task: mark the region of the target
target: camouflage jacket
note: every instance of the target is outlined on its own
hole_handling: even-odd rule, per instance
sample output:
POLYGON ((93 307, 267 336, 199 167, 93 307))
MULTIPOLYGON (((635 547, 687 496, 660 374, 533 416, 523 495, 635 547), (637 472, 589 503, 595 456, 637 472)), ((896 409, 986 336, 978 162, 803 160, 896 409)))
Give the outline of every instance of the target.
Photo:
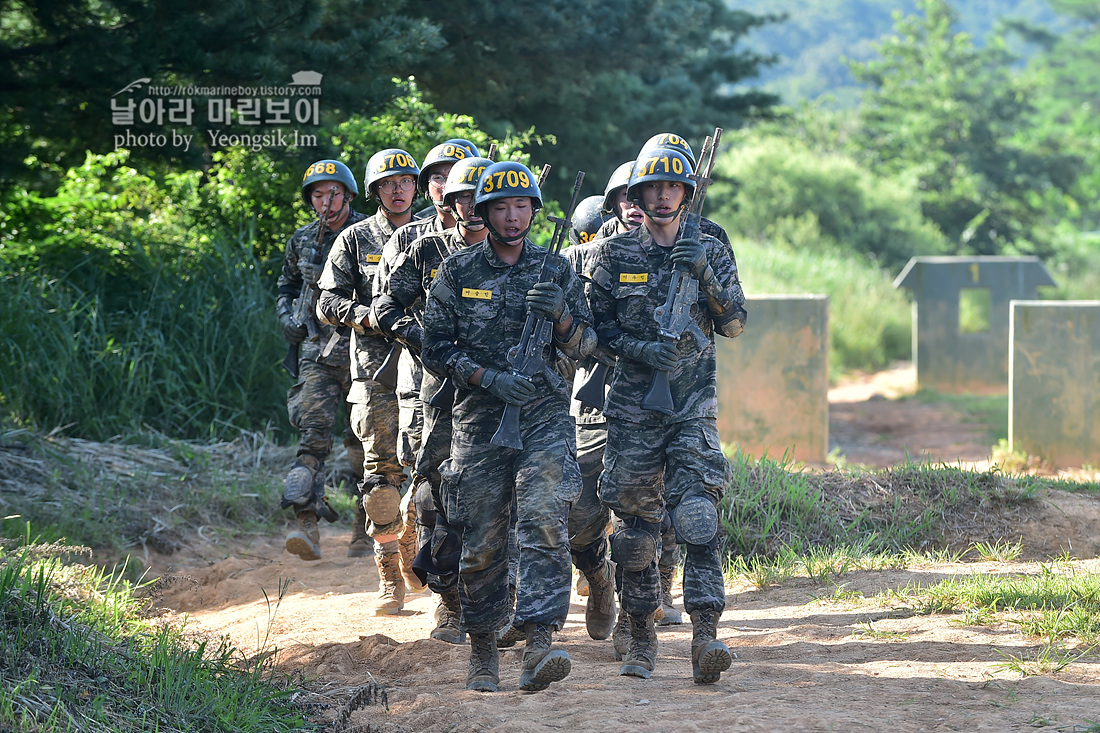
MULTIPOLYGON (((351 210, 340 230, 328 230, 323 237, 320 257, 316 257, 316 243, 319 224, 317 220, 297 229, 289 239, 285 249, 283 266, 277 281, 277 313, 293 312, 293 303, 301 294, 304 281, 299 262, 315 260, 323 264, 339 234, 348 228, 366 219, 366 215, 351 210)), ((308 358, 330 365, 338 366, 349 362, 349 339, 346 333, 339 332, 335 328, 318 320, 317 324, 321 339, 314 341, 307 338, 300 346, 299 358, 308 358), (327 356, 321 357, 322 352, 332 338, 336 339, 327 356)))
MULTIPOLYGON (((375 298, 388 291, 388 281, 393 269, 402 255, 417 239, 428 234, 437 234, 444 231, 441 218, 438 215, 423 219, 416 219, 396 229, 387 241, 382 249, 379 265, 374 274, 374 278, 371 284, 375 298)), ((405 305, 406 319, 401 322, 402 327, 415 320, 420 321, 423 308, 423 299, 405 305)), ((387 316, 387 321, 394 321, 392 313, 387 316)), ((378 311, 379 306, 374 306, 375 314, 382 315, 378 311)), ((391 335, 388 329, 386 335, 391 335)), ((382 304, 382 308, 388 307, 382 304)))
MULTIPOLYGON (((700 220, 700 232, 716 238, 728 247, 732 247, 726 231, 718 224, 704 217, 700 220)), ((612 217, 600 227, 596 234, 591 241, 607 238, 619 234, 619 222, 616 217, 612 217)))
MULTIPOLYGON (((358 382, 370 380, 389 352, 390 343, 376 331, 364 329, 362 322, 369 312, 372 298, 372 282, 381 257, 382 248, 395 229, 380 210, 374 215, 343 231, 331 249, 319 282, 322 291, 318 304, 318 315, 327 323, 352 329, 352 348, 354 357, 351 361, 351 377, 358 382)), ((353 386, 349 402, 357 402, 363 399, 363 387, 353 386)))
POLYGON ((600 343, 619 354, 604 409, 606 417, 649 425, 655 425, 717 415, 715 332, 730 337, 739 335, 745 322, 744 299, 732 250, 714 237, 702 234, 701 239, 707 250, 708 261, 718 283, 731 298, 733 305, 720 319, 713 314, 701 286, 697 302, 691 306, 691 316, 708 341, 702 350, 687 331, 677 342, 680 362, 668 375, 675 408, 671 416, 642 408, 642 400, 649 387, 653 369, 644 363, 624 356, 624 349, 632 343, 659 340, 654 311, 667 297, 673 267, 668 255, 672 249, 658 246, 644 226, 628 233, 598 241, 590 266, 591 301, 600 343))
MULTIPOLYGON (((589 276, 591 260, 596 251, 598 239, 593 239, 587 243, 574 245, 565 250, 566 255, 578 276, 583 280, 586 298, 591 308, 591 292, 592 284, 589 276)), ((570 413, 578 424, 601 424, 606 422, 601 410, 572 398, 570 408, 570 413)), ((574 379, 574 385, 585 382, 599 363, 595 352, 579 361, 574 379)), ((615 356, 602 345, 596 346, 604 361, 614 360, 615 356)), ((610 378, 610 368, 607 376, 610 378)))
MULTIPOLYGON (((527 239, 517 264, 508 266, 494 252, 489 240, 456 252, 442 262, 431 285, 424 315, 424 367, 450 377, 458 389, 452 415, 456 431, 491 434, 498 428, 505 404, 485 389, 468 385, 468 380, 480 367, 509 372, 508 351, 519 343, 527 316, 526 294, 538 280, 544 257, 549 256, 554 282, 562 288, 574 324, 564 340, 555 333, 552 344, 572 358, 583 358, 595 345, 595 334, 591 328, 591 314, 583 292, 583 285, 563 256, 550 255, 527 239)), ((522 407, 521 426, 537 425, 567 415, 569 406, 568 384, 549 362, 548 367, 532 378, 541 395, 522 407)))

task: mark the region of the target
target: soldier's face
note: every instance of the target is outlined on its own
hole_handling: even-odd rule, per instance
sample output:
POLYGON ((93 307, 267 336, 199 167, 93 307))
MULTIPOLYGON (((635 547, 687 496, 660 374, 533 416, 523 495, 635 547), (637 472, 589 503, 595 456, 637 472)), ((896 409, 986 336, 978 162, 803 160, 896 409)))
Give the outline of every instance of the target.
POLYGON ((621 221, 625 222, 628 226, 633 227, 641 224, 643 219, 643 215, 642 211, 627 199, 627 188, 623 187, 614 195, 615 206, 621 221))
POLYGON ((453 194, 450 199, 452 206, 457 218, 463 222, 467 229, 476 230, 484 227, 484 223, 480 217, 474 212, 474 193, 471 191, 453 194))
POLYGON ((643 184, 641 188, 642 203, 645 209, 656 219, 666 219, 674 217, 678 212, 684 200, 685 192, 683 184, 677 181, 656 181, 643 184))
POLYGON ((489 222, 492 226, 494 231, 507 240, 517 239, 512 244, 518 244, 523 241, 519 238, 530 226, 533 215, 530 198, 525 196, 499 198, 487 204, 489 222))
POLYGON ((443 190, 447 180, 449 172, 453 166, 453 162, 446 162, 437 164, 432 166, 428 178, 428 191, 429 197, 435 205, 443 206, 443 190))
POLYGON ((346 190, 343 184, 337 181, 319 181, 311 184, 311 203, 316 213, 320 216, 327 210, 329 219, 337 218, 342 210, 346 201, 346 190))
POLYGON ((416 180, 411 174, 399 174, 384 178, 375 185, 375 191, 385 210, 399 214, 403 214, 412 206, 416 193, 416 180))

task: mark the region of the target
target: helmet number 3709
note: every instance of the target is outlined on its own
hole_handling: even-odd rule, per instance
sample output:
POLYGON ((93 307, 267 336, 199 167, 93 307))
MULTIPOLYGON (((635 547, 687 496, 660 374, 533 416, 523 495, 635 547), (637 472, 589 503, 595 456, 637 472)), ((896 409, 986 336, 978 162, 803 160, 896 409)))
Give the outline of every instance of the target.
POLYGON ((524 171, 510 170, 505 171, 499 171, 487 177, 483 189, 483 193, 491 193, 491 192, 504 189, 505 187, 513 189, 520 188, 529 188, 531 184, 528 176, 524 171))

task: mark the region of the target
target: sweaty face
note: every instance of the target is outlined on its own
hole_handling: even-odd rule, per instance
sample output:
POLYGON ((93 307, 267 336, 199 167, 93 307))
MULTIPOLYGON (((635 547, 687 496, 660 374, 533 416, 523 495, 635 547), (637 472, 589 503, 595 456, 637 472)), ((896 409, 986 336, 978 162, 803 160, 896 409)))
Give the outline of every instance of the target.
POLYGON ((497 234, 506 240, 504 243, 512 245, 518 244, 522 241, 521 237, 530 226, 533 216, 533 211, 530 198, 525 196, 500 198, 487 203, 489 223, 497 234))
POLYGON ((450 171, 454 164, 453 162, 437 163, 429 168, 428 175, 428 186, 427 188, 429 197, 434 204, 438 206, 443 206, 443 190, 447 180, 450 171))
POLYGON ((457 218, 463 222, 467 229, 480 229, 484 227, 484 221, 474 212, 474 195, 473 191, 468 191, 450 195, 449 200, 457 218))
POLYGON ((627 199, 627 189, 624 185, 615 195, 615 206, 621 221, 625 222, 628 226, 633 227, 641 224, 643 219, 643 212, 632 202, 627 199))
POLYGON ((310 200, 313 208, 320 217, 327 208, 329 219, 334 219, 339 216, 344 206, 346 198, 346 190, 344 185, 337 181, 319 181, 312 184, 310 190, 310 200))
POLYGON ((376 194, 385 210, 398 214, 403 214, 412 206, 415 196, 416 180, 414 176, 406 173, 387 176, 374 184, 376 194))
POLYGON ((641 187, 641 199, 646 211, 655 219, 669 219, 676 216, 684 200, 685 194, 684 185, 678 181, 656 181, 644 183, 641 187))

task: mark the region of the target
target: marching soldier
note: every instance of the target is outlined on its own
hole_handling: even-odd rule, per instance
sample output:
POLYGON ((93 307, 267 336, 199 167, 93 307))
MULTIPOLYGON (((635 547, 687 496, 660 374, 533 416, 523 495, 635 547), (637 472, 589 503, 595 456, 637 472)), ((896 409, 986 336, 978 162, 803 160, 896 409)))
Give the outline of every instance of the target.
POLYGON ((726 600, 719 554, 716 506, 730 477, 729 465, 722 452, 717 429, 715 333, 731 338, 741 334, 745 321, 744 298, 731 248, 703 233, 697 241, 679 239, 682 213, 696 186, 690 160, 679 151, 662 149, 638 156, 628 187, 628 197, 643 211, 643 225, 630 232, 599 241, 591 266, 591 299, 601 343, 618 355, 604 407, 608 428, 604 470, 598 493, 616 516, 610 551, 621 575, 622 609, 630 619, 630 644, 619 674, 648 678, 656 665, 657 647, 654 616, 662 601, 657 561, 661 523, 667 510, 679 541, 686 545, 683 591, 685 607, 693 623, 692 658, 693 680, 701 685, 716 682, 733 658, 724 644, 716 639, 716 626, 726 600), (676 266, 686 270, 698 281, 699 297, 690 309, 697 339, 690 334, 674 343, 661 339, 653 313, 664 301, 676 266), (643 399, 657 370, 668 372, 674 405, 669 414, 643 408, 643 399))
POLYGON ((441 467, 442 495, 447 522, 459 529, 461 540, 458 587, 463 621, 470 638, 471 650, 466 689, 495 692, 499 683, 499 657, 495 632, 508 622, 508 539, 513 499, 516 507, 520 575, 513 624, 527 635, 519 687, 538 691, 569 675, 569 654, 552 646, 552 634, 567 617, 570 593, 570 560, 567 527, 568 508, 581 488, 565 379, 548 367, 529 380, 512 372, 506 352, 519 343, 528 311, 553 322, 553 346, 572 358, 581 358, 596 344, 581 283, 563 257, 542 252, 526 237, 543 200, 534 175, 522 164, 502 161, 487 168, 479 179, 474 212, 488 224, 488 240, 455 253, 443 262, 430 288, 425 312, 424 366, 450 378, 457 390, 452 415, 451 457, 441 467), (489 442, 502 420, 506 405, 520 406, 519 429, 522 449, 499 447, 489 442), (539 280, 545 256, 554 274, 546 283, 539 280))
POLYGON ((423 589, 411 568, 414 552, 402 553, 398 539, 405 528, 400 505, 404 474, 397 457, 398 408, 395 394, 372 378, 390 351, 390 344, 382 337, 369 317, 372 294, 371 285, 384 245, 396 229, 411 220, 417 176, 421 172, 412 156, 402 149, 385 149, 374 154, 368 161, 364 182, 369 196, 377 197, 380 206, 376 214, 343 232, 332 248, 320 280, 322 292, 317 311, 326 323, 352 329, 351 391, 349 395, 352 425, 364 448, 363 478, 357 486, 368 536, 374 540, 374 555, 380 578, 379 596, 373 609, 376 615, 394 615, 402 609, 407 586, 413 591, 423 589))
MULTIPOLYGON (((351 202, 359 192, 354 176, 345 164, 335 160, 320 160, 307 168, 300 187, 302 200, 318 214, 318 220, 296 230, 287 244, 277 290, 277 314, 284 337, 292 347, 287 366, 296 370, 296 382, 287 394, 290 424, 301 432, 296 459, 285 480, 281 506, 295 510, 297 527, 286 536, 286 550, 308 561, 321 559, 320 533, 317 523, 319 515, 333 521, 336 514, 328 507, 324 494, 324 463, 331 450, 338 406, 349 394, 349 340, 335 329, 317 322, 312 306, 318 296, 317 284, 323 264, 337 236, 345 229, 363 220, 365 216, 351 209, 351 202)), ((362 475, 362 446, 348 425, 344 428, 344 439, 353 473, 357 479, 362 475)))

